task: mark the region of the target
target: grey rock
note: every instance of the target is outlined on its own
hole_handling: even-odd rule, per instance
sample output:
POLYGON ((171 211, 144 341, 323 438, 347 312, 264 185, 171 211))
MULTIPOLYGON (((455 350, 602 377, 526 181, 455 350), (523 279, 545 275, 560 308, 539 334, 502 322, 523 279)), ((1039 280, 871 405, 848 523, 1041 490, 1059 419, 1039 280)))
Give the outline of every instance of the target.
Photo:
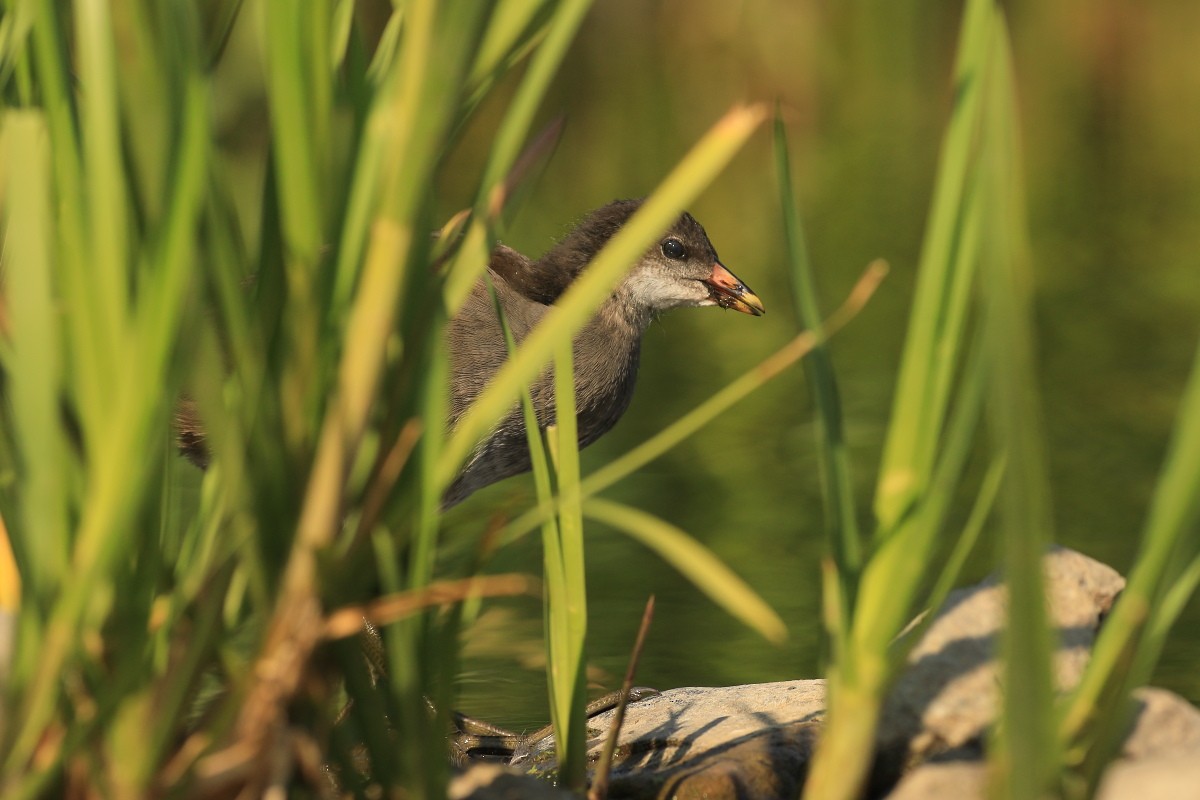
MULTIPOLYGON (((734 687, 673 689, 630 706, 620 734, 610 797, 783 798, 799 795, 824 712, 825 683, 812 680, 734 687)), ((878 757, 868 796, 904 800, 952 798, 966 800, 986 797, 987 767, 983 759, 984 734, 996 716, 1001 675, 993 644, 1005 617, 1005 590, 993 579, 954 593, 909 655, 909 666, 885 704, 877 742, 878 757)), ((1178 696, 1157 688, 1136 691, 1137 708, 1119 760, 1108 769, 1097 796, 1103 800, 1151 800, 1200 796, 1200 711, 1178 696)), ((1046 589, 1051 618, 1059 639, 1054 662, 1057 687, 1064 692, 1078 683, 1102 621, 1125 583, 1111 568, 1070 550, 1056 549, 1045 557, 1046 589)), ((551 774, 555 768, 552 740, 546 740, 519 767, 538 774, 551 774)), ((589 721, 590 757, 595 760, 612 717, 607 713, 589 721)))
MULTIPOLYGON (((826 697, 823 680, 807 680, 732 687, 695 687, 672 689, 629 706, 619 737, 609 797, 752 797, 765 799, 795 797, 801 786, 826 697)), ((554 770, 553 739, 542 742, 519 766, 539 775, 554 770)), ((612 720, 612 711, 589 720, 589 759, 595 763, 612 720)))
POLYGON ((924 764, 908 774, 892 792, 887 795, 887 800, 974 800, 986 797, 987 775, 986 765, 980 761, 953 761, 949 762, 924 764))
POLYGON ((447 790, 447 800, 570 800, 578 795, 556 788, 551 782, 526 775, 518 774, 511 770, 496 764, 477 764, 453 776, 447 790))
MULTIPOLYGON (((976 742, 995 716, 1000 684, 1000 665, 994 654, 995 637, 1005 622, 1006 590, 995 577, 980 584, 950 593, 944 608, 909 655, 909 669, 900 677, 885 706, 877 740, 884 756, 907 765, 976 742)), ((1055 655, 1055 678, 1060 691, 1076 685, 1087 662, 1101 621, 1124 586, 1124 579, 1110 567, 1071 550, 1055 548, 1043 560, 1051 621, 1058 634, 1059 645, 1055 655)))
POLYGON ((1136 761, 1118 761, 1107 770, 1096 795, 1096 800, 1183 800, 1200 797, 1200 753, 1194 752, 1190 755, 1152 758, 1136 761))
POLYGON ((1158 688, 1146 687, 1133 692, 1138 705, 1133 722, 1133 726, 1123 745, 1122 757, 1130 759, 1169 758, 1186 755, 1200 763, 1200 710, 1183 698, 1171 692, 1158 688))
MULTIPOLYGON (((1178 695, 1158 688, 1142 688, 1133 693, 1138 705, 1132 727, 1123 744, 1121 755, 1106 771, 1096 795, 1097 800, 1178 800, 1200 796, 1200 711, 1178 695)), ((888 800, 940 800, 945 797, 960 800, 983 800, 986 796, 987 768, 981 751, 976 751, 974 759, 922 764, 908 773, 888 796, 888 800)), ((963 749, 958 754, 968 757, 963 749)))

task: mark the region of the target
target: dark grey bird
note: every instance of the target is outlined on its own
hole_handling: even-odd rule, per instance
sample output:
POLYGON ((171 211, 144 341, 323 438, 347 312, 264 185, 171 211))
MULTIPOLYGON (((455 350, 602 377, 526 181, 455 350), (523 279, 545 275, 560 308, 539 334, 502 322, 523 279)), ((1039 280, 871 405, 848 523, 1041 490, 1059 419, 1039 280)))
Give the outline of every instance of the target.
MULTIPOLYGON (((684 213, 626 274, 621 283, 574 339, 573 354, 579 445, 585 447, 610 430, 630 405, 638 368, 642 335, 661 312, 680 306, 717 306, 757 316, 765 313, 760 299, 721 263, 703 228, 690 214, 684 213)), ((502 244, 494 250, 488 268, 500 307, 518 344, 594 257, 641 205, 641 199, 612 202, 586 216, 565 238, 535 262, 502 244)), ((448 328, 452 375, 450 424, 452 428, 506 360, 508 347, 486 281, 480 280, 448 328)), ((480 488, 531 468, 522 411, 518 404, 477 447, 443 497, 443 507, 453 506, 480 488)), ((530 388, 539 428, 554 424, 555 410, 552 369, 547 368, 530 388)))
MULTIPOLYGON (((760 299, 721 263, 703 228, 690 214, 684 213, 626 274, 621 283, 574 340, 574 372, 580 448, 591 443, 612 428, 629 406, 637 375, 642 335, 653 320, 663 311, 680 306, 717 306, 757 316, 765 313, 760 299)), ((641 200, 615 201, 587 215, 564 239, 535 261, 502 244, 493 251, 488 270, 507 323, 519 344, 601 249, 641 206, 641 200)), ((481 279, 449 326, 449 346, 452 371, 450 425, 451 429, 507 359, 508 352, 499 319, 485 281, 481 279)), ((453 506, 484 486, 531 469, 522 411, 517 404, 474 451, 443 497, 443 508, 453 506)), ((175 427, 179 448, 197 467, 206 468, 210 459, 207 438, 194 403, 186 398, 177 405, 175 427)), ((530 388, 539 427, 554 424, 555 412, 552 371, 548 367, 530 388)))

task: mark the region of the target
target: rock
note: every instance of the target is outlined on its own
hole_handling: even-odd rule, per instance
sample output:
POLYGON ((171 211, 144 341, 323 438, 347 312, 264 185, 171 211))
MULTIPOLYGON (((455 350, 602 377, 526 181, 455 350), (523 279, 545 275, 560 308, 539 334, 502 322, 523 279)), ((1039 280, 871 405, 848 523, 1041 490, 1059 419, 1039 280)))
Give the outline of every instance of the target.
MULTIPOLYGON (((1181 798, 1200 796, 1200 722, 1200 711, 1178 695, 1157 688, 1142 688, 1133 693, 1138 706, 1131 730, 1123 743, 1121 759, 1113 763, 1106 771, 1096 795, 1097 800, 1177 800, 1181 798)), ((980 748, 974 759, 925 763, 909 772, 888 796, 886 800, 939 800, 950 797, 963 800, 983 800, 986 796, 986 768, 980 748)))
POLYGON ((924 764, 908 774, 892 792, 887 795, 887 800, 971 800, 986 798, 987 773, 986 765, 980 761, 949 761, 924 764))
POLYGON ((447 800, 577 800, 577 795, 557 788, 550 782, 527 775, 520 774, 513 770, 496 764, 476 764, 453 776, 447 790, 447 800))
MULTIPOLYGON (((628 762, 615 772, 609 794, 609 798, 671 798, 681 800, 719 798, 755 798, 759 800, 792 800, 800 795, 816 738, 817 722, 806 722, 767 727, 728 744, 691 757, 683 755, 677 764, 647 772, 628 762)), ((686 744, 675 748, 678 754, 686 754, 686 744)))
MULTIPOLYGON (((942 611, 908 657, 910 666, 897 682, 885 705, 877 741, 881 755, 898 766, 916 764, 937 754, 976 742, 994 717, 1000 683, 1000 665, 994 657, 994 636, 1001 630, 1005 617, 1005 588, 993 577, 978 585, 950 593, 942 611)), ((1124 585, 1124 579, 1111 568, 1074 551, 1056 548, 1044 558, 1047 598, 1060 643, 1055 655, 1056 682, 1061 691, 1077 685, 1101 622, 1124 585)))
MULTIPOLYGON (((673 689, 630 705, 619 737, 609 797, 720 797, 791 798, 798 794, 813 745, 817 723, 824 709, 824 681, 808 680, 733 687, 673 689)), ((536 775, 555 769, 552 738, 540 743, 521 765, 536 775)), ((594 764, 611 723, 612 711, 589 720, 589 758, 594 764)))
POLYGON ((1123 745, 1122 756, 1127 759, 1167 758, 1186 755, 1200 763, 1200 710, 1183 698, 1166 690, 1146 687, 1135 691, 1134 697, 1138 705, 1133 722, 1133 726, 1123 745))
MULTIPOLYGON (((791 798, 800 793, 824 711, 825 683, 812 680, 735 687, 673 689, 630 706, 619 739, 609 796, 615 798, 791 798)), ((987 768, 983 759, 984 733, 995 718, 1001 676, 993 643, 1004 622, 1005 592, 994 578, 951 594, 943 609, 910 653, 908 666, 885 705, 878 734, 876 766, 868 796, 902 800, 949 798, 969 800, 986 797, 987 768)), ((1134 693, 1139 705, 1119 760, 1107 771, 1097 796, 1105 800, 1152 800, 1200 795, 1200 710, 1170 692, 1147 688, 1134 693)), ((1106 566, 1070 550, 1054 549, 1044 560, 1048 603, 1059 643, 1054 661, 1056 683, 1061 692, 1078 684, 1101 622, 1125 584, 1122 577, 1106 566)), ((519 767, 539 775, 555 770, 553 740, 543 740, 519 767)), ((589 720, 589 756, 594 764, 612 716, 610 712, 589 720)))
POLYGON ((1194 753, 1185 756, 1159 757, 1136 761, 1119 761, 1109 767, 1096 793, 1096 800, 1181 800, 1200 796, 1200 754, 1194 753))

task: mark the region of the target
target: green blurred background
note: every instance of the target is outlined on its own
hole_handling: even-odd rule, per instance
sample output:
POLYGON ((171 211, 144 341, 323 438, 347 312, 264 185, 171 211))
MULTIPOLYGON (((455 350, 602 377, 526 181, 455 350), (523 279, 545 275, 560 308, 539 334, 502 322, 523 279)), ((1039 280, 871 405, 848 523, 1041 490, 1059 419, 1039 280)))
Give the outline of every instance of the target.
MULTIPOLYGON (((566 128, 555 154, 521 198, 503 240, 528 254, 540 254, 583 213, 614 198, 646 194, 730 104, 780 100, 787 120, 814 267, 826 310, 837 305, 869 260, 884 257, 892 274, 866 310, 833 342, 863 519, 867 519, 941 136, 952 97, 949 78, 961 4, 953 1, 599 0, 586 21, 543 110, 544 119, 565 116, 566 128)), ((1200 328, 1200 5, 1191 0, 1062 0, 1052 3, 1024 0, 1007 4, 1016 56, 1035 275, 1040 371, 1058 540, 1126 571, 1130 565, 1200 328)), ((765 388, 705 432, 608 492, 689 531, 745 577, 789 621, 790 639, 778 648, 742 628, 641 547, 596 525, 589 528, 590 657, 597 686, 616 688, 648 593, 658 595, 658 611, 637 682, 661 688, 816 677, 820 670, 817 579, 822 527, 811 404, 798 367, 765 388)), ((783 344, 798 329, 787 285, 783 235, 769 137, 765 129, 693 208, 729 268, 755 289, 769 310, 761 320, 711 309, 671 313, 646 335, 638 392, 620 426, 584 454, 584 472, 637 444, 783 344)), ((530 598, 488 606, 466 643, 461 709, 520 729, 548 719, 540 656, 541 604, 530 598)), ((218 78, 218 123, 251 230, 260 194, 266 141, 259 20, 250 12, 240 20, 218 78)), ((446 216, 468 204, 510 86, 494 94, 465 131, 440 188, 446 216)), ((1200 604, 1190 605, 1165 652, 1156 682, 1200 701, 1200 604)), ((530 483, 520 477, 482 491, 448 517, 450 540, 474 541, 497 510, 520 511, 533 498, 530 483)), ((497 553, 490 569, 541 572, 537 536, 497 553)), ((984 542, 971 577, 990 570, 992 545, 984 542)))

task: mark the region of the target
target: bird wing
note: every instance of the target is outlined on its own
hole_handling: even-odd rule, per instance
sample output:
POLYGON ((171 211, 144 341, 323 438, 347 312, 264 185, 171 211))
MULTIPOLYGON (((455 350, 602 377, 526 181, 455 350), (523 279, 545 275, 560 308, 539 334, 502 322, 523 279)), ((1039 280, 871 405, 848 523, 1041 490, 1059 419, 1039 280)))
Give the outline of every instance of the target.
POLYGON ((576 275, 570 271, 549 267, 541 262, 535 262, 513 249, 501 244, 496 246, 491 256, 488 269, 503 278, 508 287, 528 300, 543 305, 552 305, 569 285, 576 275))

